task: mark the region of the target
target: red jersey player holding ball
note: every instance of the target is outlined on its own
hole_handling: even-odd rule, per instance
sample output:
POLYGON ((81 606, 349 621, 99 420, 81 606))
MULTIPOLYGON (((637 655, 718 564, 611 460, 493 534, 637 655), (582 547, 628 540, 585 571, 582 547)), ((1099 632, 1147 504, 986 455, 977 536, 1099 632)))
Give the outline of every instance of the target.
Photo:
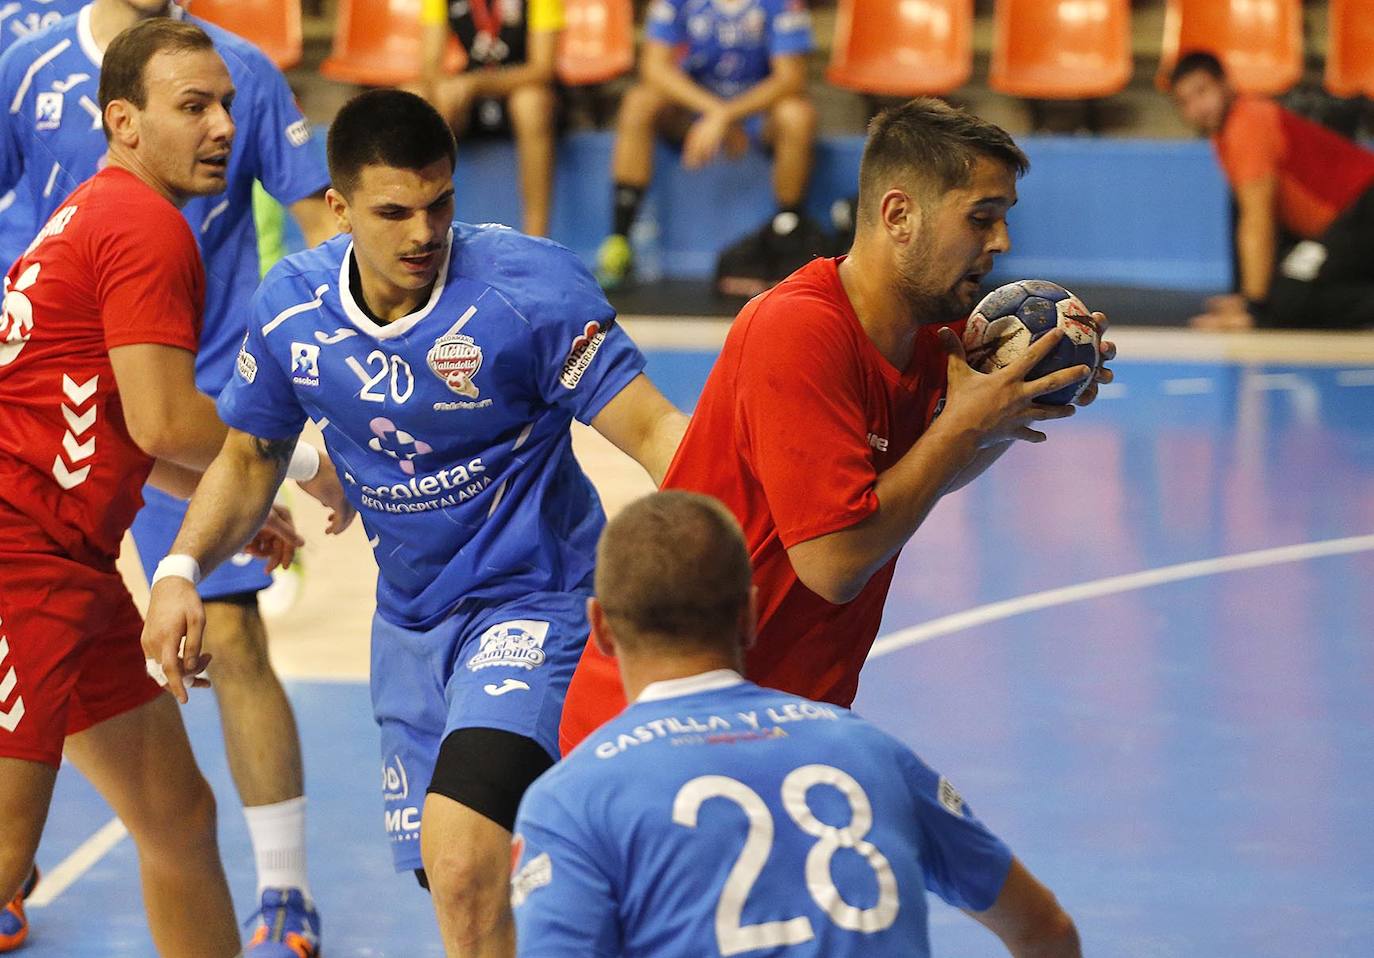
MULTIPOLYGON (((758 638, 746 657, 747 675, 758 684, 848 707, 856 694, 859 672, 877 633, 898 554, 940 498, 982 474, 1015 441, 1043 442, 1037 423, 1072 415, 1074 407, 1037 404, 1034 399, 1094 374, 1080 365, 1026 383, 1027 372, 1063 337, 1058 330, 1040 338, 1020 360, 993 374, 977 373, 966 362, 958 334, 997 255, 1010 249, 1006 218, 1028 160, 1003 129, 937 101, 919 98, 880 114, 871 124, 861 164, 857 236, 847 257, 814 260, 771 291, 751 301, 735 320, 663 486, 711 494, 729 506, 746 532, 758 593, 758 638)), ((624 706, 613 664, 588 645, 570 690, 562 724, 565 752, 624 706)), ((1113 373, 1104 366, 1077 402, 1085 406, 1113 373)), ((1103 359, 1114 357, 1114 346, 1103 343, 1103 359)))
MULTIPOLYGON (((29 875, 63 753, 94 784, 127 826, 137 845, 149 927, 159 955, 215 958, 239 954, 239 934, 217 847, 214 799, 192 756, 175 702, 147 675, 140 641, 141 621, 114 565, 120 542, 140 505, 145 478, 187 496, 226 435, 209 399, 195 391, 193 373, 206 280, 195 241, 177 206, 193 196, 221 193, 235 128, 228 110, 235 92, 227 69, 200 28, 168 18, 146 21, 115 38, 105 54, 98 93, 109 146, 108 166, 74 191, 8 273, 0 338, 0 665, 0 901, 9 901, 29 875)), ((299 543, 287 524, 260 538, 261 550, 280 561, 299 543)), ((338 487, 337 477, 325 462, 315 487, 338 487)))

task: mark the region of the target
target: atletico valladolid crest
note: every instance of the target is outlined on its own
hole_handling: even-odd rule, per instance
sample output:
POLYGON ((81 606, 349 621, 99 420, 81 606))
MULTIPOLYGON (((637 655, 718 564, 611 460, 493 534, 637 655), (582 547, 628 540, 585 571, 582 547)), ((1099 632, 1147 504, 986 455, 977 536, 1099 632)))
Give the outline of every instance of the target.
POLYGON ((430 369, 456 394, 474 399, 478 397, 480 391, 472 381, 480 369, 483 359, 482 349, 469 335, 451 334, 438 339, 428 352, 426 358, 430 369))

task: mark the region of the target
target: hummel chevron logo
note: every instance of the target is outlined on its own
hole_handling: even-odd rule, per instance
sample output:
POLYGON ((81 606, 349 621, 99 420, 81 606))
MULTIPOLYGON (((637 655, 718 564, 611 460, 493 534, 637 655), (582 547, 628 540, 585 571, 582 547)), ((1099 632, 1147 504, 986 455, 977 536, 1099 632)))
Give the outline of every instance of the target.
POLYGON ((97 412, 94 407, 79 415, 65 405, 61 408, 72 433, 78 435, 85 432, 94 424, 97 412))
POLYGON ((64 373, 63 378, 63 392, 77 407, 88 401, 94 393, 98 385, 98 375, 93 377, 84 384, 78 384, 64 373))
POLYGON ((52 472, 59 484, 66 490, 70 490, 84 483, 90 475, 90 464, 74 469, 76 464, 93 456, 96 450, 96 437, 93 435, 80 442, 78 437, 90 430, 97 418, 98 407, 94 405, 83 411, 78 411, 81 406, 92 401, 98 387, 98 375, 92 377, 83 383, 79 383, 64 374, 62 384, 64 396, 73 406, 63 404, 61 408, 69 429, 62 437, 62 447, 70 464, 59 455, 54 460, 52 472))
MULTIPOLYGON (((17 679, 13 666, 0 677, 0 728, 8 732, 13 732, 26 713, 22 696, 16 696, 13 705, 6 709, 5 705, 17 684, 17 679)), ((0 635, 0 667, 4 664, 9 652, 7 637, 0 635)))
POLYGON ((74 463, 88 458, 95 453, 95 436, 91 437, 84 442, 78 445, 71 433, 65 433, 63 437, 63 447, 69 459, 74 463))

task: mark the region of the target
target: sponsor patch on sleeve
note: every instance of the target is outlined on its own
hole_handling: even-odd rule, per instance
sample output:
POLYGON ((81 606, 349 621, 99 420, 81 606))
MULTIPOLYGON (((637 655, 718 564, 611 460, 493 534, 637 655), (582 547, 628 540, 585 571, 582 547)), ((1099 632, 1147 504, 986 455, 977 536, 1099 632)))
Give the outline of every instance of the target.
POLYGON ((941 805, 952 814, 959 817, 963 817, 963 809, 964 803, 959 791, 943 776, 939 779, 938 788, 938 799, 941 805))
POLYGON ((257 368, 257 361, 253 355, 247 351, 246 342, 238 354, 236 364, 237 374, 247 383, 252 384, 256 378, 257 368))
POLYGON ((560 372, 559 381, 568 390, 575 389, 594 359, 610 327, 610 322, 604 328, 599 322, 593 321, 586 324, 582 333, 575 337, 560 372))

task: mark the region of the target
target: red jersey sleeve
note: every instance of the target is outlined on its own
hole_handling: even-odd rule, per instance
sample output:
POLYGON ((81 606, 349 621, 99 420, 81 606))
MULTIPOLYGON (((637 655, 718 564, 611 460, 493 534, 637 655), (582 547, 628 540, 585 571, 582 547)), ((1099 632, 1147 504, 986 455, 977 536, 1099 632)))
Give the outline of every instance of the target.
POLYGON ((205 277, 201 257, 189 225, 173 205, 146 189, 138 192, 133 202, 112 205, 109 223, 92 236, 96 291, 107 348, 144 343, 168 345, 197 352, 205 292, 205 277))
POLYGON ((1273 102, 1258 98, 1241 96, 1236 99, 1225 122, 1218 145, 1222 168, 1233 190, 1265 177, 1278 174, 1285 144, 1279 107, 1273 102))
POLYGON ((761 485, 784 548, 849 527, 877 510, 876 475, 868 442, 868 422, 863 397, 863 366, 851 320, 817 295, 774 297, 761 303, 742 344, 737 378, 737 422, 745 457, 761 485))

